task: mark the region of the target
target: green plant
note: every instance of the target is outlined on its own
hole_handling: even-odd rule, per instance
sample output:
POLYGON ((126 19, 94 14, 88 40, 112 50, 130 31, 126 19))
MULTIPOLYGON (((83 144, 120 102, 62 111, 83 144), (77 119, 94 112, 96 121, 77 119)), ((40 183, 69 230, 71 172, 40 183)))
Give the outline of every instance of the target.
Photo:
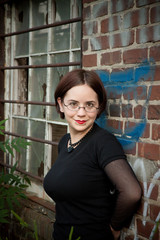
MULTIPOLYGON (((12 214, 18 220, 20 225, 24 228, 24 227, 28 228, 30 226, 13 210, 15 209, 15 205, 19 206, 20 204, 19 200, 22 199, 26 199, 27 197, 24 192, 25 189, 31 184, 29 178, 25 175, 19 175, 15 173, 17 165, 17 161, 12 168, 6 173, 3 169, 0 173, 0 223, 9 223, 8 219, 11 215, 12 214)), ((28 145, 30 145, 25 139, 21 138, 15 138, 10 141, 9 139, 4 141, 0 141, 0 150, 6 153, 10 154, 14 157, 13 149, 20 153, 22 147, 23 148, 27 148, 28 145)), ((5 129, 4 125, 7 120, 7 119, 0 121, 0 135, 4 135, 3 130, 5 129)), ((35 240, 38 240, 37 227, 34 221, 34 233, 30 233, 30 232, 27 234, 34 235, 35 240)), ((7 237, 5 237, 5 240, 7 240, 7 237)), ((1 238, 0 236, 0 240, 2 240, 1 238)))
POLYGON ((16 163, 11 169, 9 173, 4 173, 3 169, 2 172, 0 174, 0 197, 1 195, 0 202, 0 223, 7 223, 8 221, 7 219, 10 214, 10 211, 14 209, 14 205, 19 205, 19 199, 25 199, 27 198, 25 194, 24 195, 24 190, 30 185, 30 181, 28 177, 24 175, 22 176, 20 176, 13 173, 16 171, 17 161, 16 163))
MULTIPOLYGON (((73 230, 74 232, 74 227, 72 225, 69 235, 69 240, 72 240, 73 230)), ((75 240, 80 240, 81 237, 79 237, 75 240)))
MULTIPOLYGON (((20 153, 21 152, 21 148, 27 148, 28 144, 29 145, 31 144, 29 143, 24 139, 20 137, 16 138, 15 138, 10 141, 9 139, 8 139, 4 141, 0 141, 0 150, 4 151, 3 152, 11 154, 13 156, 14 156, 13 149, 14 149, 18 152, 20 153)), ((0 121, 0 135, 4 135, 3 131, 5 128, 5 126, 4 125, 7 120, 7 119, 0 121)))

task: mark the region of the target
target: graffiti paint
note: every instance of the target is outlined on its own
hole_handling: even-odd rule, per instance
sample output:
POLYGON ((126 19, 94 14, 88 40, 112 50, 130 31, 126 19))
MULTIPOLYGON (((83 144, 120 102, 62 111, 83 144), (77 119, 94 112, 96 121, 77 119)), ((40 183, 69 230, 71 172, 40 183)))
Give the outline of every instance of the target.
MULTIPOLYGON (((106 90, 108 96, 112 96, 113 100, 117 95, 124 96, 128 96, 127 100, 129 104, 131 94, 133 94, 133 97, 136 103, 138 104, 139 99, 144 98, 145 102, 143 105, 143 110, 141 113, 140 121, 135 123, 134 127, 130 127, 127 123, 124 132, 122 132, 121 128, 115 129, 107 124, 108 119, 104 113, 97 121, 98 124, 104 128, 108 129, 111 132, 118 135, 117 138, 121 143, 125 150, 134 148, 135 144, 139 139, 142 135, 145 129, 147 120, 145 114, 145 109, 148 105, 149 99, 150 99, 151 91, 152 87, 149 88, 148 93, 146 90, 145 81, 150 80, 152 84, 154 79, 155 69, 154 61, 151 58, 150 61, 144 61, 137 67, 120 71, 110 73, 106 71, 100 70, 96 71, 103 83, 106 90), (142 91, 140 95, 138 95, 136 90, 138 86, 142 86, 142 91), (145 97, 146 91, 147 95, 145 97)), ((122 104, 122 98, 119 99, 119 104, 122 104)), ((126 114, 127 117, 127 111, 126 114)))

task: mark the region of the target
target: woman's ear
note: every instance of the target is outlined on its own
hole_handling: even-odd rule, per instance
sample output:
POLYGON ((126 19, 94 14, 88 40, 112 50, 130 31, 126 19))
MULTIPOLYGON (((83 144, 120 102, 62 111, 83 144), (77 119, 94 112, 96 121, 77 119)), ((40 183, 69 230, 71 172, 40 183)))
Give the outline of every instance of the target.
POLYGON ((63 107, 62 99, 59 97, 58 96, 57 101, 59 106, 60 112, 64 112, 63 107))

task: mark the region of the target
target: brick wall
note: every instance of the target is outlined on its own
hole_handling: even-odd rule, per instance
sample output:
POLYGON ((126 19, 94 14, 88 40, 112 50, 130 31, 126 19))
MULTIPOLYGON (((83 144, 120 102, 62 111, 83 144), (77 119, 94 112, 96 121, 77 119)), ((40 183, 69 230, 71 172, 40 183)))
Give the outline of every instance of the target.
POLYGON ((127 153, 128 159, 137 175, 140 182, 143 188, 143 199, 140 209, 134 217, 131 225, 128 229, 124 229, 122 238, 127 240, 138 239, 151 239, 156 240, 160 239, 160 230, 155 231, 156 223, 160 218, 160 171, 159 167, 160 163, 160 1, 152 0, 131 0, 127 1, 123 0, 95 1, 87 0, 83 0, 83 38, 82 42, 83 54, 83 68, 96 70, 104 84, 108 97, 108 105, 105 113, 99 120, 99 124, 116 134, 119 140, 127 153))

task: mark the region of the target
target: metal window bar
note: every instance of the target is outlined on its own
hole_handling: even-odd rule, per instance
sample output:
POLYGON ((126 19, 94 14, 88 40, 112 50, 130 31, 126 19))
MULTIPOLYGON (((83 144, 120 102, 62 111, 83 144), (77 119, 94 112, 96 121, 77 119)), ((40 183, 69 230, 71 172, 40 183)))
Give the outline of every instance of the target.
MULTIPOLYGON (((16 168, 16 172, 17 171, 28 176, 32 178, 41 181, 39 182, 43 182, 44 178, 40 177, 25 171, 19 168, 16 168)), ((11 168, 14 166, 5 163, 1 161, 0 160, 0 165, 7 168, 11 168)))
POLYGON ((10 33, 4 34, 0 34, 0 38, 3 38, 17 35, 26 33, 35 31, 44 29, 48 28, 55 27, 59 26, 73 23, 81 21, 82 19, 81 17, 77 17, 77 18, 70 19, 63 21, 57 22, 50 24, 45 25, 32 28, 31 28, 24 30, 10 33))
POLYGON ((24 138, 31 141, 41 142, 41 143, 54 145, 58 146, 58 142, 48 141, 50 140, 45 140, 37 138, 35 138, 19 134, 13 133, 7 131, 3 131, 3 133, 11 136, 19 137, 24 138))
POLYGON ((22 69, 37 68, 44 68, 53 67, 57 67, 72 66, 77 66, 81 65, 81 62, 68 62, 66 63, 56 64, 52 64, 36 65, 27 65, 11 66, 0 66, 0 70, 9 70, 18 69, 22 69))
POLYGON ((45 102, 31 101, 27 101, 13 100, 6 100, 0 99, 0 103, 6 103, 19 104, 23 104, 38 105, 51 106, 55 106, 55 104, 50 102, 45 102))

